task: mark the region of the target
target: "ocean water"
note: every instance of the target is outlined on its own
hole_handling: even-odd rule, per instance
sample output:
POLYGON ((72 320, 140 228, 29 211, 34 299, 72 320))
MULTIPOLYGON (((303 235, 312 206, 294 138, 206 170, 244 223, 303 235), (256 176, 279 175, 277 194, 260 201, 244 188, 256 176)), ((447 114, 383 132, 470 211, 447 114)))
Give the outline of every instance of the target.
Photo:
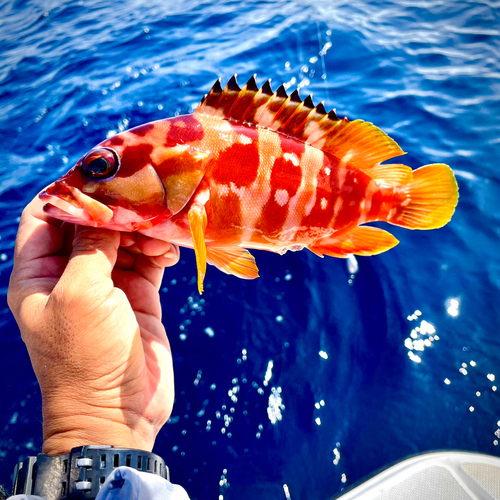
POLYGON ((84 153, 106 137, 140 123, 191 112, 219 76, 224 84, 235 72, 243 83, 256 72, 259 85, 270 77, 276 89, 282 82, 345 116, 369 120, 391 135, 408 154, 404 161, 414 168, 431 162, 447 162, 456 173, 461 197, 452 223, 438 231, 414 232, 384 224, 402 243, 384 255, 349 262, 330 258, 320 259, 307 251, 279 255, 254 251, 261 277, 249 283, 209 268, 204 296, 196 293, 194 252, 182 250, 180 264, 166 271, 162 293, 164 318, 174 355, 177 397, 172 417, 159 436, 155 450, 167 460, 173 481, 184 485, 192 499, 328 499, 375 471, 412 454, 437 449, 461 449, 500 456, 500 121, 500 2, 491 1, 425 0, 380 1, 252 0, 246 2, 182 0, 117 1, 5 0, 0 3, 0 205, 0 306, 1 338, 0 481, 10 487, 10 474, 17 460, 41 449, 41 399, 25 348, 5 301, 20 211, 37 192, 68 169, 84 153))

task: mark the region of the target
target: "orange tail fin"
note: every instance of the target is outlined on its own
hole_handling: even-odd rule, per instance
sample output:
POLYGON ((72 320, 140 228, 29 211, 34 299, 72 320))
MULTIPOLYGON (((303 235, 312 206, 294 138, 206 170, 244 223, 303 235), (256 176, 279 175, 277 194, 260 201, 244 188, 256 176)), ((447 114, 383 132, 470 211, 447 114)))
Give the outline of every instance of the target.
POLYGON ((408 184, 395 188, 396 199, 400 199, 400 205, 395 207, 395 214, 386 220, 393 224, 412 229, 431 229, 440 228, 450 221, 458 201, 458 186, 451 168, 444 164, 432 164, 421 167, 413 172, 413 181, 408 184))

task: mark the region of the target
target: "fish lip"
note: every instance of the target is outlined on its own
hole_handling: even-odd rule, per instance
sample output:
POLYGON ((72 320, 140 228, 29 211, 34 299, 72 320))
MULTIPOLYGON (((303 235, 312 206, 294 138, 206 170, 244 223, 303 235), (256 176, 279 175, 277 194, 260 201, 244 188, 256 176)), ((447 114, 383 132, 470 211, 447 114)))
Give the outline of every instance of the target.
POLYGON ((56 195, 49 192, 56 185, 54 183, 39 194, 39 198, 45 203, 44 210, 48 215, 58 219, 77 224, 81 224, 94 227, 103 227, 111 220, 114 214, 112 210, 103 204, 86 195, 76 188, 66 185, 64 187, 66 191, 63 196, 56 195), (68 217, 64 217, 67 213, 68 217))

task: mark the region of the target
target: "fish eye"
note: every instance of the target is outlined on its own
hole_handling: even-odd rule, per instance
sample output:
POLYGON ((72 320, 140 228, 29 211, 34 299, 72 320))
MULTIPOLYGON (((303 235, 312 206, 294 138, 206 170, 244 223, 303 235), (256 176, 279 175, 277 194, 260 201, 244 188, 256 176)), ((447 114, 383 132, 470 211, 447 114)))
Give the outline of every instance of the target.
POLYGON ((83 158, 81 167, 84 174, 91 179, 96 180, 103 180, 112 177, 118 169, 119 165, 118 155, 113 150, 105 148, 99 148, 90 152, 83 158))

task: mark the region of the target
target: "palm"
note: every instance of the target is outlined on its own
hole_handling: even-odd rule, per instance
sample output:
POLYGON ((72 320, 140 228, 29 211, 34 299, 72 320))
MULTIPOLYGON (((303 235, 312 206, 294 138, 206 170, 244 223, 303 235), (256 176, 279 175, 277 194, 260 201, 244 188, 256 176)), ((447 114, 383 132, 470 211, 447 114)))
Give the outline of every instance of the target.
POLYGON ((123 402, 131 405, 131 410, 146 414, 150 413, 158 417, 158 413, 162 413, 162 420, 167 421, 173 402, 173 375, 172 362, 169 344, 164 327, 161 321, 161 307, 157 289, 142 273, 145 259, 137 259, 135 270, 124 271, 116 268, 113 272, 113 279, 115 286, 121 289, 126 295, 129 302, 122 307, 131 307, 136 319, 142 343, 134 349, 124 351, 129 368, 127 376, 133 383, 131 390, 132 394, 137 394, 137 385, 141 385, 142 397, 129 399, 122 393, 123 402))

